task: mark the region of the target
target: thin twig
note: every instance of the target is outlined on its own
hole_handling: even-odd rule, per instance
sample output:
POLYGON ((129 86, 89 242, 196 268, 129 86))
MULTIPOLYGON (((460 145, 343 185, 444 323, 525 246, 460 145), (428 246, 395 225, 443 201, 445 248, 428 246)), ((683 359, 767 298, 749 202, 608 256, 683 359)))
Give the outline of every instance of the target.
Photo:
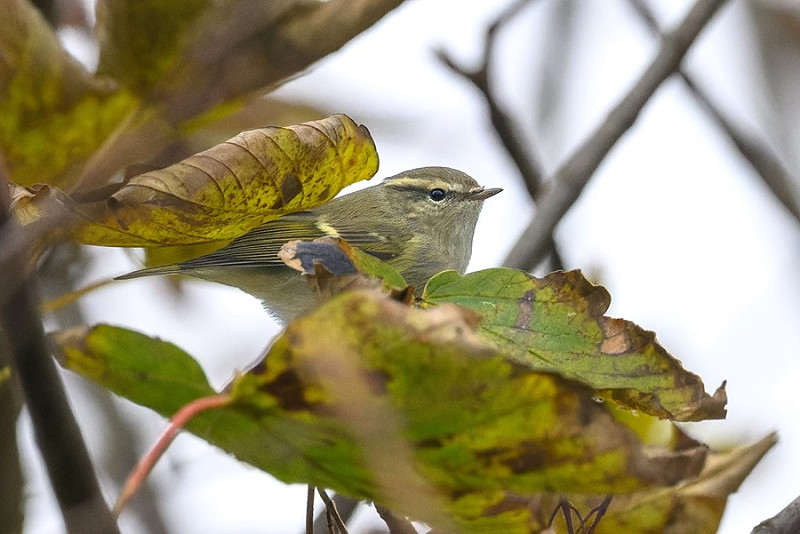
POLYGON ((563 512, 563 513, 568 534, 575 534, 574 526, 572 520, 572 513, 575 509, 567 499, 561 496, 559 505, 563 512))
POLYGON ((330 513, 334 520, 336 525, 339 530, 341 534, 347 534, 347 529, 345 524, 338 512, 335 504, 327 494, 322 488, 317 488, 318 493, 326 507, 328 513, 330 513))
POLYGON ((487 30, 482 60, 478 67, 470 69, 460 65, 450 54, 443 50, 437 50, 436 55, 449 69, 472 83, 482 94, 488 107, 492 124, 505 149, 517 167, 532 199, 537 200, 541 193, 543 172, 541 164, 532 152, 532 144, 527 140, 511 115, 504 110, 494 93, 490 78, 490 63, 495 51, 498 36, 501 29, 533 0, 518 0, 503 11, 487 30))
POLYGON ((330 510, 327 507, 325 510, 325 515, 327 522, 327 534, 339 534, 334 522, 333 521, 333 517, 330 510))
POLYGON ((689 48, 702 30, 726 0, 697 0, 677 28, 665 34, 658 53, 630 91, 608 114, 603 122, 573 153, 554 175, 552 188, 542 195, 536 214, 515 245, 505 262, 506 266, 528 270, 537 265, 543 258, 549 247, 555 227, 579 196, 602 160, 625 132, 633 125, 642 109, 663 81, 676 71, 689 48))
POLYGON ((552 527, 555 520, 560 511, 563 515, 566 529, 569 534, 593 534, 601 519, 605 514, 612 500, 613 495, 607 495, 598 506, 589 511, 586 517, 564 496, 559 497, 558 503, 550 516, 547 524, 548 528, 552 527), (573 513, 577 519, 578 526, 577 531, 573 520, 573 513), (591 519, 591 524, 588 524, 591 519))
POLYGON ((306 517, 305 526, 305 534, 313 534, 314 518, 314 513, 315 487, 309 484, 307 487, 306 517))
MULTIPOLYGON (((470 69, 461 65, 449 54, 443 50, 437 50, 436 55, 449 69, 472 83, 482 94, 488 108, 492 125, 503 146, 517 168, 529 195, 535 204, 543 192, 543 167, 534 153, 533 143, 526 139, 521 129, 511 115, 504 110, 493 90, 493 85, 490 78, 492 70, 490 63, 495 52, 497 39, 501 29, 517 15, 525 7, 533 0, 518 0, 506 8, 487 29, 481 62, 478 67, 470 69)), ((551 241, 549 248, 552 270, 563 270, 563 262, 554 242, 551 241)))
POLYGON ((587 517, 587 520, 594 515, 594 519, 592 523, 587 530, 586 529, 587 534, 593 534, 601 519, 605 514, 612 500, 613 495, 609 494, 603 500, 600 505, 593 509, 587 517))
POLYGON ((547 527, 550 528, 553 524, 558 513, 562 508, 562 502, 560 497, 558 504, 557 505, 553 510, 549 518, 547 523, 547 527))
POLYGON ((110 285, 116 281, 112 279, 104 279, 92 283, 80 288, 77 290, 67 293, 43 303, 42 308, 44 312, 52 312, 73 304, 77 302, 80 298, 89 293, 101 288, 110 285))
MULTIPOLYGON (((357 500, 341 494, 335 494, 332 499, 340 516, 346 525, 358 506, 360 502, 357 500)), ((314 521, 313 530, 316 533, 321 532, 325 529, 326 513, 323 509, 314 521)))
MULTIPOLYGON (((740 153, 750 164, 775 196, 796 219, 800 222, 800 199, 795 181, 788 170, 777 155, 766 144, 738 125, 721 110, 711 99, 707 92, 699 87, 696 77, 692 76, 685 68, 680 68, 678 73, 685 85, 715 123, 729 138, 740 153)), ((644 0, 628 0, 634 10, 655 34, 661 36, 661 31, 651 10, 644 0)))
POLYGON ((558 503, 550 516, 547 525, 549 529, 553 524, 559 512, 561 512, 564 518, 566 529, 568 534, 575 534, 574 526, 572 522, 572 516, 573 510, 577 511, 565 497, 560 496, 558 502, 558 503))
POLYGON ((390 534, 418 534, 412 523, 405 517, 397 515, 387 509, 376 504, 375 507, 380 517, 383 519, 387 526, 390 534))

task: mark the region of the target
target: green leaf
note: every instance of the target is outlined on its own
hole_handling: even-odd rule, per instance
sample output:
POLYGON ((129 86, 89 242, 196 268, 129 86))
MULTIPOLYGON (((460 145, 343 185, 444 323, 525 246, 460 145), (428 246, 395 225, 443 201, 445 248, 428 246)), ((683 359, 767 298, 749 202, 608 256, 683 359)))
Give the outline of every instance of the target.
POLYGON ((452 271, 441 273, 429 280, 422 298, 428 304, 454 303, 476 312, 481 318, 480 335, 500 350, 532 369, 555 372, 588 385, 603 397, 630 408, 663 418, 684 421, 724 418, 726 398, 723 384, 712 397, 708 395, 700 378, 687 370, 655 340, 655 335, 628 321, 603 316, 610 303, 610 297, 603 287, 590 284, 578 271, 552 273, 540 279, 517 270, 496 268, 462 276, 452 271))
MULTIPOLYGON (((633 433, 611 416, 608 405, 595 402, 592 390, 553 374, 532 371, 512 362, 476 336, 474 314, 456 306, 446 305, 420 311, 371 291, 348 291, 333 298, 312 313, 293 322, 274 343, 264 360, 232 382, 232 405, 196 418, 189 427, 191 431, 284 481, 308 483, 380 502, 395 511, 458 532, 523 531, 531 518, 529 510, 508 512, 501 506, 508 492, 527 494, 544 491, 619 492, 672 483, 697 472, 706 453, 703 446, 675 455, 645 448, 633 433)), ((122 373, 110 356, 118 352, 109 326, 62 340, 66 366, 164 414, 177 410, 171 386, 150 395, 151 384, 185 381, 184 363, 170 371, 162 365, 153 366, 166 376, 145 375, 147 385, 128 366, 150 370, 148 351, 162 352, 160 341, 129 333, 136 343, 125 343, 128 360, 122 373), (86 370, 85 360, 98 363, 86 370)), ((203 378, 191 381, 204 386, 203 378)))
POLYGON ((189 402, 198 398, 214 394, 201 368, 194 359, 173 344, 122 328, 105 325, 99 325, 92 328, 80 327, 61 332, 53 336, 61 351, 60 358, 63 365, 77 373, 132 401, 152 408, 163 415, 169 416, 189 402))
POLYGON ((331 199, 345 186, 372 176, 377 171, 378 157, 369 132, 344 115, 335 115, 322 120, 284 128, 273 127, 246 131, 227 141, 166 168, 135 176, 105 201, 86 205, 76 205, 75 210, 86 222, 77 229, 76 236, 82 243, 109 246, 156 246, 189 245, 230 240, 265 222, 283 214, 309 208, 331 199))
POLYGON ((62 48, 52 28, 29 2, 21 0, 3 1, 3 30, 0 34, 0 149, 13 182, 24 186, 46 182, 69 190, 79 178, 83 165, 125 117, 135 109, 138 101, 130 94, 119 90, 111 80, 95 78, 62 48))

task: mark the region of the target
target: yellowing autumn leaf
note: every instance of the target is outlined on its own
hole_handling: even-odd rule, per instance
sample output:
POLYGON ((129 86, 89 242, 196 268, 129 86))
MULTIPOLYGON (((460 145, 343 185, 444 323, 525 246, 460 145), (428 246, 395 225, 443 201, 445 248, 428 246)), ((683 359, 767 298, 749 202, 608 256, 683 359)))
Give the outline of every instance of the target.
MULTIPOLYGON (((755 466, 777 441, 775 434, 769 434, 752 444, 736 447, 730 450, 710 453, 703 471, 696 477, 681 482, 671 487, 659 488, 615 496, 594 531, 595 534, 714 534, 718 529, 729 496, 736 491, 755 466)), ((595 496, 573 495, 564 496, 575 508, 584 513, 598 504, 601 499, 595 496)), ((540 518, 546 522, 560 496, 549 496, 536 500, 541 503, 540 518)), ((561 516, 553 525, 553 534, 569 533, 561 516)))
MULTIPOLYGON (((75 233, 78 240, 88 244, 112 246, 158 246, 189 245, 230 240, 279 215, 312 207, 331 199, 346 185, 371 177, 377 171, 378 157, 367 128, 357 125, 347 116, 335 115, 325 119, 284 128, 272 127, 243 132, 230 140, 166 168, 135 176, 105 200, 87 204, 69 203, 80 222, 75 233)), ((37 216, 36 194, 18 203, 19 219, 29 221, 37 216)), ((50 188, 41 192, 51 199, 54 190, 50 188)), ((69 199, 64 194, 55 195, 65 204, 69 199)))

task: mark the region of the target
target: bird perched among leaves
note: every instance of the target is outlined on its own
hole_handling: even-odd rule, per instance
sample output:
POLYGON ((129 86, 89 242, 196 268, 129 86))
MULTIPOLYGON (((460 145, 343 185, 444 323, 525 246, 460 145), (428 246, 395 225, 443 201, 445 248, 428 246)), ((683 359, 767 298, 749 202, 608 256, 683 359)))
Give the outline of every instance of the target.
POLYGON ((260 299, 271 314, 285 322, 311 309, 316 303, 316 298, 304 278, 280 260, 277 254, 285 243, 296 240, 308 241, 325 236, 341 238, 363 251, 392 265, 410 285, 421 291, 428 279, 440 271, 451 269, 463 274, 470 259, 474 231, 484 200, 500 192, 499 188, 485 189, 464 172, 445 167, 426 167, 407 171, 385 179, 382 183, 339 197, 310 210, 287 214, 253 229, 215 252, 182 263, 139 270, 120 277, 126 279, 159 274, 180 274, 237 287, 260 299))

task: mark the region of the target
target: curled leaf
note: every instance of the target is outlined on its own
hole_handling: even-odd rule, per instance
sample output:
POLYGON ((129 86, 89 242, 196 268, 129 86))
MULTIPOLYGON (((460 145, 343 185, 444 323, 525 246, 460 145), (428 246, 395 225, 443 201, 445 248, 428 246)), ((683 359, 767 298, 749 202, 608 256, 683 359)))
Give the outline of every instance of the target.
POLYGON ((377 170, 377 153, 368 131, 344 115, 335 115, 325 119, 283 128, 271 127, 246 131, 223 143, 166 168, 135 176, 104 201, 80 207, 79 211, 87 221, 77 230, 77 238, 84 243, 111 246, 155 246, 184 245, 230 240, 265 222, 283 214, 309 208, 331 199, 346 185, 371 177, 377 170))
POLYGON ((610 303, 610 296, 604 288, 589 283, 579 271, 555 272, 540 279, 514 269, 496 268, 462 276, 452 271, 441 273, 430 280, 422 298, 429 304, 454 303, 471 309, 481 317, 480 335, 500 350, 533 369, 551 371, 581 382, 595 390, 598 395, 627 407, 660 417, 680 421, 724 418, 726 399, 724 384, 711 397, 706 393, 701 378, 687 370, 656 341, 654 333, 646 331, 629 321, 603 316, 610 303))
POLYGON ((353 249, 340 239, 328 238, 321 238, 313 241, 291 241, 283 245, 278 255, 289 267, 307 275, 318 275, 318 267, 322 267, 330 274, 334 276, 344 276, 354 274, 358 272, 355 266, 352 255, 353 249))

